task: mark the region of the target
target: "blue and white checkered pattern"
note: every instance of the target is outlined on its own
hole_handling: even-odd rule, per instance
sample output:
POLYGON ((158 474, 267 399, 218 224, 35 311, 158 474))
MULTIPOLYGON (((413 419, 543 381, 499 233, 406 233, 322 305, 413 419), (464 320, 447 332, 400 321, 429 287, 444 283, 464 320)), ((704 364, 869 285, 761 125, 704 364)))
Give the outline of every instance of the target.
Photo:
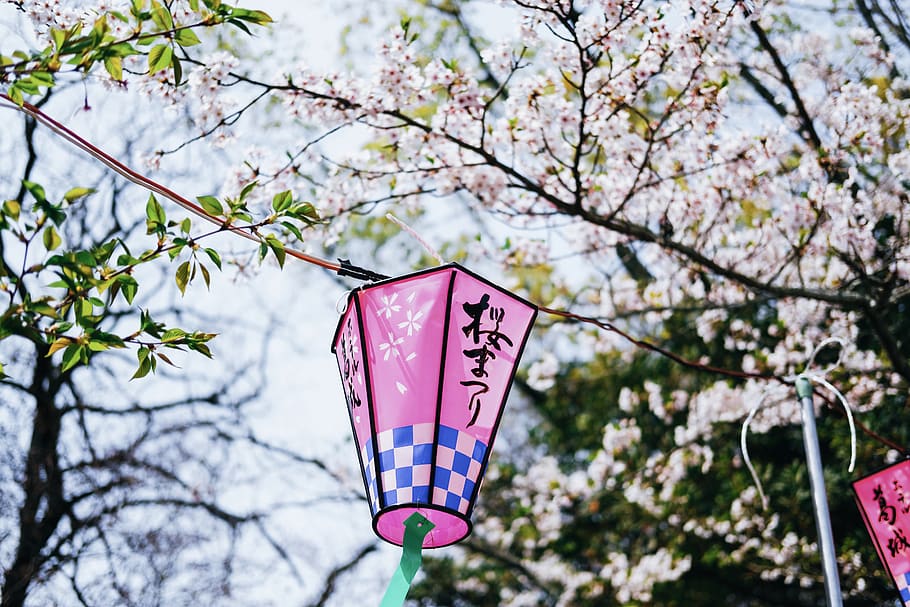
POLYGON ((898 587, 900 597, 904 605, 910 605, 910 571, 897 576, 896 580, 898 587))
MULTIPOLYGON (((430 478, 433 465, 433 433, 435 424, 427 423, 387 430, 377 435, 379 466, 383 490, 382 503, 384 507, 409 503, 431 503, 430 478)), ((487 446, 470 435, 447 426, 440 425, 432 503, 467 514, 471 496, 480 476, 487 446)), ((361 453, 365 468, 370 506, 374 514, 379 510, 378 485, 375 475, 374 459, 376 455, 372 438, 364 446, 361 453)))
POLYGON ((470 504, 470 499, 480 478, 487 445, 468 434, 446 426, 440 426, 436 463, 437 467, 434 483, 433 503, 467 514, 470 504))
POLYGON ((377 487, 373 464, 374 452, 372 438, 370 438, 361 450, 361 459, 366 478, 367 495, 372 514, 375 515, 378 510, 377 487))

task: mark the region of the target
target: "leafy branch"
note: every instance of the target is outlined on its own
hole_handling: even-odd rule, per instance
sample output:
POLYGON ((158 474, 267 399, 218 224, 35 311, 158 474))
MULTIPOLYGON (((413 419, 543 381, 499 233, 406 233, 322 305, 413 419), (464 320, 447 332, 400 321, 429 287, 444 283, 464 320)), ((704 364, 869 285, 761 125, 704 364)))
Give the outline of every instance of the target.
POLYGON ((266 12, 232 6, 216 0, 204 0, 201 8, 198 0, 189 0, 190 8, 202 16, 198 21, 188 24, 177 24, 168 8, 156 0, 152 0, 149 6, 142 0, 132 0, 128 15, 116 10, 101 14, 86 33, 83 24, 78 23, 69 28, 50 28, 51 45, 30 54, 21 50, 14 51, 10 56, 0 55, 0 83, 9 82, 6 92, 10 99, 22 107, 26 95, 36 95, 56 85, 55 75, 63 72, 65 65, 72 66, 72 71, 87 74, 98 64, 102 64, 110 77, 119 82, 123 82, 123 60, 131 56, 146 55, 148 74, 171 69, 175 85, 179 86, 183 79, 183 71, 176 49, 195 46, 202 43, 193 30, 225 23, 232 25, 250 34, 249 24, 264 26, 273 21, 266 12), (126 37, 115 38, 109 18, 130 26, 132 33, 126 37), (139 46, 153 46, 147 51, 141 51, 139 46))
POLYGON ((124 240, 117 237, 86 249, 67 249, 59 230, 66 220, 69 206, 93 194, 90 188, 72 188, 57 202, 52 202, 41 185, 33 182, 23 182, 24 189, 34 198, 34 204, 25 210, 19 200, 7 200, 0 207, 0 232, 7 231, 23 244, 22 267, 18 274, 0 277, 0 290, 9 292, 9 306, 0 319, 0 340, 13 335, 25 335, 46 345, 46 357, 62 351, 61 370, 65 372, 79 364, 87 364, 94 353, 137 345, 138 368, 133 378, 142 377, 155 370, 159 360, 170 365, 174 364, 161 349, 191 350, 210 357, 211 353, 207 344, 216 334, 170 327, 153 319, 148 311, 142 310, 138 329, 126 335, 104 328, 105 321, 114 319, 117 306, 133 305, 141 284, 134 276, 135 269, 166 254, 171 262, 179 262, 173 277, 181 294, 200 274, 207 287, 211 279, 210 265, 222 270, 221 256, 215 248, 203 245, 205 241, 222 232, 253 234, 260 242, 260 262, 271 254, 282 267, 287 256, 284 243, 274 231, 264 232, 268 226, 279 226, 286 235, 303 240, 302 230, 321 221, 312 204, 296 200, 290 190, 274 195, 269 215, 255 222, 247 200, 257 183, 247 184, 236 198, 219 199, 212 196, 201 196, 198 200, 210 218, 219 220, 218 228, 194 234, 192 219, 170 220, 154 194, 150 194, 146 207, 146 233, 158 239, 154 247, 135 255, 124 240), (33 298, 24 286, 27 280, 49 275, 55 278, 45 286, 61 293, 33 298), (38 246, 43 246, 44 254, 37 264, 31 254, 38 246))

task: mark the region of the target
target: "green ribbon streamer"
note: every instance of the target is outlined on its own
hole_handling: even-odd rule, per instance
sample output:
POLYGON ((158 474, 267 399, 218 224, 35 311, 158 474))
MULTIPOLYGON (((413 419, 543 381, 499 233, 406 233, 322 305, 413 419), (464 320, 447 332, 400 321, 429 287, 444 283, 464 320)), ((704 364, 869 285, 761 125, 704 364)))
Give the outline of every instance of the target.
POLYGON ((404 604, 412 582, 422 562, 422 550, 424 537, 436 526, 425 517, 416 512, 404 521, 405 530, 403 538, 403 551, 399 566, 390 582, 382 601, 380 607, 400 607, 404 604))

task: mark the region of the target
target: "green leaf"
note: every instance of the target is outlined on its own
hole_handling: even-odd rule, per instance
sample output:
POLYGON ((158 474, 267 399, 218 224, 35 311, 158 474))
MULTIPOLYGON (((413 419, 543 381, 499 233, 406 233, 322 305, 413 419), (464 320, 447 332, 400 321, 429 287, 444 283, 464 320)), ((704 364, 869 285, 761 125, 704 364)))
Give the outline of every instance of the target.
POLYGON ((287 215, 299 220, 303 221, 309 225, 315 224, 321 221, 320 217, 314 206, 311 203, 305 202, 296 205, 287 211, 287 215))
POLYGON ((303 237, 301 232, 299 228, 291 222, 287 221, 282 221, 281 224, 293 234, 297 239, 302 241, 303 237))
POLYGON ((163 235, 166 229, 166 216, 163 209, 154 196, 150 194, 146 209, 147 234, 157 233, 163 235))
POLYGON ((281 212, 291 207, 293 203, 293 196, 291 190, 287 190, 274 195, 272 202, 272 208, 277 212, 281 212))
POLYGON ((264 12, 259 10, 244 9, 234 7, 230 13, 230 17, 253 23, 259 25, 263 25, 274 22, 271 16, 264 12))
POLYGON ((89 36, 92 46, 97 46, 101 45, 105 38, 106 34, 110 31, 110 27, 107 21, 107 14, 101 14, 95 21, 89 36))
POLYGON ((117 81, 123 81, 122 62, 122 57, 110 56, 104 59, 104 67, 111 77, 113 79, 117 81))
POLYGON ((169 10, 154 0, 152 3, 151 20, 162 30, 170 30, 174 28, 174 23, 173 18, 169 10))
POLYGON ((114 239, 92 248, 91 252, 94 257, 97 264, 100 265, 106 264, 119 244, 123 244, 121 240, 117 239, 114 239))
POLYGON ((126 42, 123 42, 107 47, 106 52, 111 56, 121 57, 121 58, 139 54, 141 53, 132 45, 126 42))
POLYGON ((63 243, 61 238, 53 226, 51 225, 46 227, 43 233, 43 243, 47 251, 53 251, 63 243))
POLYGON ((121 337, 115 334, 99 330, 94 330, 89 335, 90 339, 95 342, 106 345, 109 348, 121 348, 125 347, 125 343, 121 337))
POLYGON ((197 36, 191 29, 183 29, 175 34, 174 40, 181 46, 186 47, 197 45, 201 43, 200 39, 197 36))
POLYGON ((52 28, 50 34, 55 46, 58 50, 62 47, 66 40, 67 36, 66 32, 60 29, 52 28))
POLYGON ((47 201, 46 194, 44 188, 40 185, 31 181, 23 180, 22 184, 30 194, 34 197, 37 202, 42 203, 47 201))
POLYGON ((222 265, 220 256, 217 251, 211 248, 205 248, 204 251, 220 271, 222 269, 222 265))
POLYGON ((87 345, 88 349, 93 352, 99 352, 104 351, 109 349, 110 345, 98 341, 90 340, 87 345))
POLYGON ((152 360, 147 358, 140 363, 136 371, 130 379, 139 379, 145 377, 152 369, 152 360))
POLYGON ((33 80, 31 76, 21 78, 16 84, 24 93, 32 95, 36 95, 40 92, 39 85, 36 81, 33 80))
POLYGON ((239 195, 239 201, 244 201, 247 196, 251 193, 254 188, 258 186, 258 181, 254 181, 245 185, 242 189, 239 195))
POLYGON ((200 263, 199 268, 202 274, 204 282, 207 288, 210 289, 210 274, 208 270, 205 265, 200 263))
POLYGON ((70 202, 74 202, 74 201, 87 196, 95 192, 95 189, 91 188, 79 187, 75 187, 66 192, 63 197, 65 201, 70 202))
POLYGON ((184 294, 187 285, 189 281, 190 271, 190 261, 183 261, 178 268, 175 275, 176 284, 181 292, 181 294, 184 294))
POLYGON ((111 297, 114 297, 119 290, 119 286, 117 283, 116 278, 110 278, 105 280, 104 280, 95 285, 98 293, 103 295, 104 293, 113 287, 113 291, 111 293, 111 297))
POLYGON ((151 353, 151 349, 146 346, 141 346, 137 351, 137 358, 140 363, 148 358, 151 353))
POLYGON ((141 346, 137 352, 137 357, 139 361, 139 366, 130 380, 145 377, 149 372, 153 371, 155 366, 154 359, 149 348, 145 346, 141 346))
POLYGON ((147 310, 141 310, 140 323, 141 331, 151 336, 156 338, 160 337, 161 333, 164 328, 164 324, 156 321, 152 318, 147 310))
POLYGON ((293 216, 310 218, 318 221, 320 217, 314 206, 308 202, 304 202, 297 205, 293 209, 293 216))
POLYGON ((213 358, 210 349, 203 343, 195 342, 190 344, 189 343, 189 348, 202 354, 208 358, 213 358))
POLYGON ((22 92, 15 82, 7 89, 7 94, 14 103, 20 107, 22 107, 24 103, 22 92))
POLYGON ((180 341, 187 336, 187 332, 179 328, 171 328, 166 331, 160 338, 162 343, 170 343, 180 341))
POLYGON ((227 20, 227 22, 235 26, 243 31, 248 35, 252 35, 251 31, 242 20, 232 18, 227 20))
POLYGON ((230 215, 231 219, 236 219, 248 222, 252 222, 253 221, 252 217, 249 213, 242 210, 233 210, 230 215))
POLYGON ((268 235, 266 238, 266 242, 278 261, 279 266, 283 268, 286 258, 286 254, 284 246, 282 242, 272 235, 268 235))
POLYGON ((30 76, 33 82, 37 84, 48 88, 53 86, 55 82, 52 74, 48 72, 44 71, 33 71, 30 76))
POLYGON ((207 195, 205 196, 198 196, 197 199, 205 211, 210 215, 219 216, 223 215, 224 211, 221 202, 216 197, 207 195))
MULTIPOLYGON (((178 257, 186 245, 184 244, 178 244, 168 250, 168 255, 171 261, 178 257)), ((178 240, 183 240, 182 238, 178 240)), ((174 239, 177 240, 179 239, 174 239)))
POLYGON ((155 45, 149 52, 148 57, 148 67, 150 74, 167 68, 171 65, 173 54, 172 48, 166 44, 155 45))
POLYGON ((83 266, 87 267, 88 274, 86 275, 91 275, 91 271, 90 268, 95 265, 95 257, 89 252, 84 250, 80 250, 75 253, 74 258, 77 263, 83 266))
POLYGON ((84 346, 77 343, 72 343, 66 347, 63 355, 61 371, 64 372, 72 368, 82 360, 86 362, 88 358, 84 346))
POLYGON ((7 200, 3 203, 2 210, 3 214, 10 217, 15 220, 18 220, 21 211, 21 207, 18 201, 9 199, 11 200, 7 200))
POLYGON ((91 317, 93 312, 94 307, 91 301, 84 299, 80 299, 75 302, 75 308, 77 316, 82 318, 91 317))
POLYGON ((132 304, 134 298, 138 290, 139 285, 135 278, 126 274, 122 274, 117 277, 117 281, 119 284, 123 295, 128 304, 132 304))
POLYGON ((62 224, 66 220, 67 216, 62 204, 55 205, 45 201, 43 202, 36 203, 36 207, 46 214, 51 221, 58 226, 62 224))
POLYGON ((57 311, 45 301, 36 301, 28 304, 27 309, 32 312, 51 318, 57 318, 57 311))
POLYGON ((171 65, 173 69, 174 75, 174 80, 175 86, 179 86, 182 80, 182 66, 177 55, 173 55, 172 58, 171 65))

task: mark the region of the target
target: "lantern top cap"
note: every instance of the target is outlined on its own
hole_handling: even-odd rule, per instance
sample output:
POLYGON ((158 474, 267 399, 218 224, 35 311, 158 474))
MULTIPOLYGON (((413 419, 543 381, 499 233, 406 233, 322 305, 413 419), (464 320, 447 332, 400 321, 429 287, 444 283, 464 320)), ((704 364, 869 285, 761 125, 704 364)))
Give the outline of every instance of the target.
MULTIPOLYGON (((359 293, 366 290, 391 284, 425 275, 431 275, 437 273, 454 271, 463 273, 479 281, 521 303, 536 311, 540 308, 537 305, 499 285, 455 262, 450 262, 446 264, 384 279, 359 285, 349 292, 346 302, 345 311, 350 308, 351 302, 359 293)), ((333 339, 332 351, 334 353, 339 331, 342 327, 342 321, 344 317, 343 311, 333 339)))

